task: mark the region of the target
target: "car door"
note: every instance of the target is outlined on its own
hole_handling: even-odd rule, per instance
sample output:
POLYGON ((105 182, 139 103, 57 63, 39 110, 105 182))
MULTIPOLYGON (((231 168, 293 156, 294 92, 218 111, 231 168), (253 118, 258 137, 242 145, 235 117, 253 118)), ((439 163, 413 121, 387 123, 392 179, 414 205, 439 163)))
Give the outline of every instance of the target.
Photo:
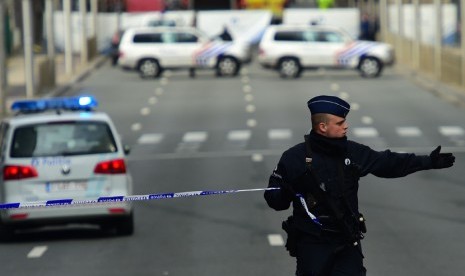
POLYGON ((345 38, 342 34, 336 31, 328 30, 317 30, 319 31, 314 31, 311 37, 313 41, 309 42, 316 46, 314 47, 315 55, 318 55, 318 61, 319 65, 324 66, 332 67, 338 65, 338 53, 343 50, 346 46, 345 38))
POLYGON ((197 34, 187 31, 171 31, 169 32, 165 32, 162 37, 164 45, 162 53, 165 67, 194 67, 194 61, 193 56, 196 51, 202 47, 202 41, 197 34))

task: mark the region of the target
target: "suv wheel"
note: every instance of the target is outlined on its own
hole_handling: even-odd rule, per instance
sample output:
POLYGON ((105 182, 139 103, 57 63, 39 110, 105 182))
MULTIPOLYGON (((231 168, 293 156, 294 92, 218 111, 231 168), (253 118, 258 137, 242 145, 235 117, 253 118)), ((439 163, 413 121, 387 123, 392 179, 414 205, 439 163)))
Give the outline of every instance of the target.
POLYGON ((14 237, 14 228, 4 224, 5 223, 0 222, 0 241, 5 242, 7 242, 13 239, 14 237))
POLYGON ((278 69, 279 73, 282 78, 297 78, 301 75, 302 68, 299 62, 296 58, 282 58, 279 63, 278 65, 278 69))
POLYGON ((129 236, 133 234, 134 230, 134 216, 132 212, 129 215, 117 221, 117 222, 115 226, 117 234, 124 236, 129 236))
POLYGON ((362 77, 367 77, 371 78, 374 77, 378 77, 381 73, 383 68, 383 64, 377 58, 371 57, 366 57, 361 60, 359 66, 360 73, 362 77))
POLYGON ((238 60, 233 57, 222 57, 218 62, 216 70, 216 75, 219 76, 236 76, 238 73, 240 68, 240 64, 238 60))
POLYGON ((139 62, 138 70, 141 78, 154 78, 158 77, 161 73, 161 68, 158 62, 154 59, 144 59, 139 62))

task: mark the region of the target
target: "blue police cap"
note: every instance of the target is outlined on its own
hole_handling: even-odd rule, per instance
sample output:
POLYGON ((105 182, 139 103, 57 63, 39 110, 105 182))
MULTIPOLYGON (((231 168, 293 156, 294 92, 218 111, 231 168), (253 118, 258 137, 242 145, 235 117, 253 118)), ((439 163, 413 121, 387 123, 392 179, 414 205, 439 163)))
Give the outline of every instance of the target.
POLYGON ((333 96, 322 95, 313 98, 308 101, 307 104, 309 108, 312 115, 319 113, 323 113, 332 114, 344 118, 346 117, 350 110, 350 105, 345 101, 337 97, 333 96))

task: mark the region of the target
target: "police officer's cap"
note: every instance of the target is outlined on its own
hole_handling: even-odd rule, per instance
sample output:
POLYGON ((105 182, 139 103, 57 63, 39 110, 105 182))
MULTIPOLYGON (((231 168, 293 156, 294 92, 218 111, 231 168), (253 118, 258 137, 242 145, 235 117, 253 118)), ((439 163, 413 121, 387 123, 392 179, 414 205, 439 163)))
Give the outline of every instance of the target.
POLYGON ((345 101, 337 97, 333 96, 322 95, 313 98, 308 101, 307 104, 309 108, 312 115, 319 113, 323 113, 332 114, 344 118, 346 117, 350 110, 350 105, 345 101))

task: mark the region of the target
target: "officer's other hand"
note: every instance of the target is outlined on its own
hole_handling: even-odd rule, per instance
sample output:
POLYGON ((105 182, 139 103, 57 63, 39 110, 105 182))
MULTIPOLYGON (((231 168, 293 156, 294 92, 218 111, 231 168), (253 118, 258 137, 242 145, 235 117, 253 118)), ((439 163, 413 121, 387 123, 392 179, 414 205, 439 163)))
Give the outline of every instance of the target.
POLYGON ((290 184, 284 183, 280 183, 280 189, 283 194, 286 198, 290 198, 291 199, 295 196, 295 192, 293 190, 291 186, 290 188, 290 184))
POLYGON ((438 146, 435 150, 432 151, 430 155, 433 170, 434 169, 438 169, 452 167, 455 161, 455 156, 451 153, 440 153, 441 147, 442 146, 438 146))

